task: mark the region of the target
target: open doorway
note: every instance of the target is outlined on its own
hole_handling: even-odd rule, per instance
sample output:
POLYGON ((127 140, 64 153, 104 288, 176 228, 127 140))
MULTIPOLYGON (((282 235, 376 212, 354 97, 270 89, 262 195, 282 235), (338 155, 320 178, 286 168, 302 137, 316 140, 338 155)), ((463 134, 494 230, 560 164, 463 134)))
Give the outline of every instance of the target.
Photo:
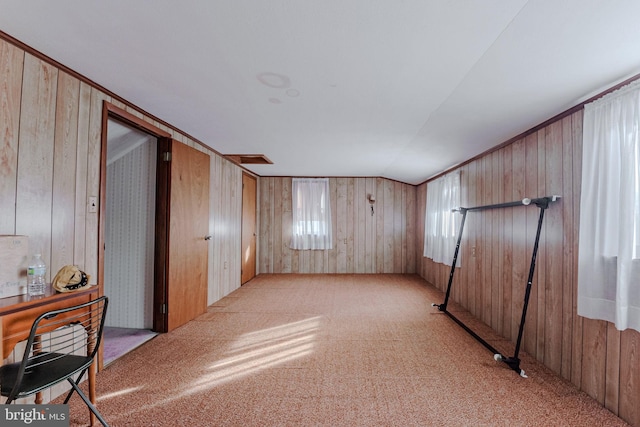
POLYGON ((104 294, 109 297, 109 308, 105 322, 103 363, 106 365, 157 335, 152 331, 154 316, 154 261, 155 237, 157 137, 113 119, 109 118, 107 124, 107 145, 104 254, 104 294))
MULTIPOLYGON (((102 117, 98 257, 98 282, 100 294, 111 298, 109 310, 108 326, 163 333, 180 326, 206 311, 208 286, 209 206, 210 159, 208 154, 171 138, 170 133, 104 100, 102 117), (128 169, 111 173, 106 172, 123 159, 129 159, 135 152, 139 160, 131 160, 128 169), (140 269, 126 267, 135 260, 140 269), (117 211, 127 208, 131 215, 125 215, 117 211), (117 242, 114 236, 127 241, 117 242)), ((104 366, 109 337, 105 331, 105 349, 99 355, 99 370, 104 366)))

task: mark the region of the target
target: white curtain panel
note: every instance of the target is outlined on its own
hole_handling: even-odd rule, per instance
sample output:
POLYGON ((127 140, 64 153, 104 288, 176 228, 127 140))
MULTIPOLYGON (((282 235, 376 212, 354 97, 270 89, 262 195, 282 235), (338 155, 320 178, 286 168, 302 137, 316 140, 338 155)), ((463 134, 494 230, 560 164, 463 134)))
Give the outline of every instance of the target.
POLYGON ((332 231, 331 212, 329 194, 329 178, 292 178, 292 235, 290 248, 300 250, 323 250, 332 248, 332 231))
MULTIPOLYGON (((425 221, 424 256, 431 259, 435 262, 448 265, 452 264, 461 218, 461 214, 451 210, 460 207, 460 172, 454 172, 432 181, 427 184, 427 195, 425 221)), ((457 257, 456 267, 460 266, 461 256, 457 257)))
POLYGON ((637 81, 585 106, 583 126, 583 161, 580 216, 578 290, 577 311, 580 316, 612 322, 620 330, 631 328, 640 331, 640 170, 640 82, 637 81))

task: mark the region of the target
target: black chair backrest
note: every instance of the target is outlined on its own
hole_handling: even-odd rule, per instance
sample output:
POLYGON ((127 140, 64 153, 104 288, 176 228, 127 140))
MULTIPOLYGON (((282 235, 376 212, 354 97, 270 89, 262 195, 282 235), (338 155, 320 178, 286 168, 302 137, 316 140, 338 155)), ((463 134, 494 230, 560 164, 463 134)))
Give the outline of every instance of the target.
POLYGON ((33 323, 27 342, 21 365, 17 373, 16 384, 21 383, 25 374, 35 370, 42 372, 44 366, 71 355, 83 356, 86 360, 85 365, 77 371, 85 369, 95 357, 99 348, 102 338, 108 302, 108 298, 104 296, 92 301, 74 306, 47 312, 39 316, 33 323))

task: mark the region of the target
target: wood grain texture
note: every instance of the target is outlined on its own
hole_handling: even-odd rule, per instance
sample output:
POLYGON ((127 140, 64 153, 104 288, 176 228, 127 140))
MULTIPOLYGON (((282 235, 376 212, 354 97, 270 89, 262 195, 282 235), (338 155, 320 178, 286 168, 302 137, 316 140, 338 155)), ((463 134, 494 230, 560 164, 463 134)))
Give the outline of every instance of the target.
POLYGON ((58 75, 58 89, 56 111, 56 126, 54 140, 53 198, 52 215, 52 250, 50 268, 53 276, 62 266, 74 264, 75 220, 75 210, 76 206, 75 193, 69 190, 74 188, 76 183, 78 124, 80 85, 79 80, 61 71, 58 75))
POLYGON ((640 406, 637 401, 640 394, 640 332, 632 330, 626 330, 621 333, 620 340, 620 363, 619 398, 619 412, 614 412, 634 426, 640 425, 640 406))
POLYGON ((606 408, 615 413, 619 413, 620 363, 621 365, 621 338, 620 331, 616 330, 615 325, 611 323, 607 323, 607 337, 606 356, 605 379, 605 389, 604 404, 606 408))
POLYGON ((213 303, 240 286, 241 177, 242 169, 175 130, 146 116, 136 107, 110 97, 99 89, 39 59, 0 38, 0 234, 24 234, 30 237, 31 252, 42 251, 52 276, 61 264, 76 264, 90 275, 93 283, 98 283, 99 233, 98 214, 87 212, 88 196, 99 196, 103 100, 109 101, 144 121, 176 136, 182 141, 211 157, 210 231, 215 231, 209 262, 209 288, 208 303, 213 303))
POLYGON ((241 239, 242 217, 242 170, 234 164, 218 155, 209 152, 211 159, 210 205, 209 230, 213 236, 209 248, 209 268, 208 305, 213 303, 240 287, 241 279, 241 239))
MULTIPOLYGON (((462 196, 468 207, 555 194, 562 195, 561 199, 546 210, 524 334, 523 350, 633 425, 640 425, 640 412, 637 404, 640 393, 640 364, 638 360, 638 333, 634 331, 617 331, 610 323, 579 317, 576 309, 580 195, 582 160, 582 111, 576 111, 512 143, 462 166, 462 196)), ((462 244, 462 268, 457 271, 451 298, 513 343, 516 341, 539 210, 531 207, 517 207, 497 213, 493 211, 468 214, 462 244), (472 256, 470 249, 475 247, 476 256, 472 256)), ((419 256, 417 273, 444 291, 447 283, 446 267, 419 256)), ((427 183, 418 186, 416 216, 419 222, 424 222, 427 183)), ((424 227, 420 224, 419 243, 414 246, 422 250, 424 227)))
POLYGON ((256 271, 256 250, 257 230, 256 226, 257 216, 257 178, 243 172, 242 177, 243 182, 242 189, 242 221, 241 234, 242 238, 241 255, 242 259, 241 278, 241 283, 243 284, 255 277, 256 271))
POLYGON ((208 280, 208 241, 204 239, 208 232, 210 212, 209 195, 210 173, 209 156, 187 145, 174 140, 171 146, 170 208, 169 257, 167 290, 168 316, 168 332, 184 324, 206 311, 208 294, 207 284, 208 280))
POLYGON ((20 115, 20 105, 21 99, 24 52, 10 44, 0 41, 0 234, 15 234, 15 219, 16 189, 18 158, 18 150, 20 115))
POLYGON ((577 315, 578 257, 578 251, 577 244, 579 237, 580 199, 581 189, 582 157, 582 113, 572 114, 572 129, 571 136, 574 149, 572 158, 573 164, 572 168, 573 188, 573 193, 570 195, 565 195, 567 199, 571 198, 573 206, 573 217, 571 223, 567 226, 571 228, 573 253, 573 279, 571 286, 573 292, 571 313, 572 317, 572 326, 573 332, 571 337, 572 341, 571 368, 571 381, 576 385, 581 388, 582 368, 582 359, 583 349, 582 345, 583 333, 583 318, 577 315))
MULTIPOLYGON (((544 363, 559 375, 561 373, 562 363, 562 352, 557 351, 558 348, 562 349, 563 333, 563 266, 563 210, 564 200, 561 200, 545 212, 545 248, 544 273, 545 292, 543 304, 545 308, 544 315, 544 363)), ((545 165, 546 169, 544 194, 562 194, 563 187, 562 178, 563 165, 562 122, 558 121, 550 125, 545 133, 545 165)))
POLYGON ((90 111, 91 87, 84 83, 80 83, 78 120, 77 122, 78 128, 76 146, 76 159, 74 195, 75 199, 74 220, 74 260, 73 264, 86 271, 85 268, 86 222, 87 208, 88 203, 87 194, 87 187, 88 151, 88 146, 90 123, 90 111))
POLYGON ((323 251, 296 251, 289 248, 291 233, 291 177, 261 177, 259 184, 259 196, 260 226, 258 243, 259 262, 259 273, 415 273, 415 255, 410 255, 415 249, 415 241, 407 235, 415 226, 415 187, 382 178, 330 178, 330 186, 334 249, 323 251), (376 199, 373 216, 367 194, 373 194, 376 199))
MULTIPOLYGON (((574 251, 573 229, 570 225, 573 221, 575 198, 574 192, 573 171, 574 163, 573 124, 571 115, 562 119, 562 136, 561 140, 562 150, 562 190, 559 194, 567 195, 562 201, 562 267, 562 321, 562 337, 573 337, 573 322, 574 316, 573 310, 574 256, 574 251)), ((567 380, 571 379, 573 348, 572 339, 562 339, 561 366, 561 376, 567 380)))
MULTIPOLYGON (((55 124, 57 78, 57 69, 28 54, 25 57, 20 120, 20 129, 18 158, 16 211, 16 233, 30 236, 30 253, 41 253, 46 264, 50 266, 51 256, 52 185, 55 124)), ((47 271, 49 281, 51 272, 47 271)))

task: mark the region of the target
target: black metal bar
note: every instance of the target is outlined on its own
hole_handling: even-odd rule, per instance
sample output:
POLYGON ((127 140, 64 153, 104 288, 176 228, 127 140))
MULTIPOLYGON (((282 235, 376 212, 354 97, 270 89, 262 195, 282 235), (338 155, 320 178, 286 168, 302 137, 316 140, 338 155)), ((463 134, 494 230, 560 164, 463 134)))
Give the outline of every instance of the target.
POLYGON ((519 331, 513 358, 517 359, 519 354, 526 316, 535 268, 538 249, 544 215, 545 211, 548 206, 548 202, 543 205, 538 205, 540 208, 540 212, 538 222, 536 235, 533 249, 529 272, 526 288, 523 307, 519 329, 519 331))
POLYGON ((541 204, 547 204, 552 201, 554 201, 560 196, 548 196, 547 197, 531 199, 525 198, 523 200, 503 203, 471 207, 469 208, 465 208, 461 207, 457 209, 454 209, 454 211, 460 210, 473 211, 478 211, 502 208, 521 206, 527 206, 531 204, 534 204, 538 206, 541 204))
POLYGON ((478 341, 494 354, 499 353, 496 349, 489 344, 482 338, 460 320, 454 316, 450 311, 444 311, 447 315, 465 330, 471 335, 478 341))
POLYGON ((454 253, 453 261, 451 266, 448 284, 445 299, 443 304, 437 306, 440 311, 446 311, 447 307, 454 276, 458 255, 465 223, 467 210, 464 208, 460 208, 463 216, 461 222, 457 241, 454 253))

